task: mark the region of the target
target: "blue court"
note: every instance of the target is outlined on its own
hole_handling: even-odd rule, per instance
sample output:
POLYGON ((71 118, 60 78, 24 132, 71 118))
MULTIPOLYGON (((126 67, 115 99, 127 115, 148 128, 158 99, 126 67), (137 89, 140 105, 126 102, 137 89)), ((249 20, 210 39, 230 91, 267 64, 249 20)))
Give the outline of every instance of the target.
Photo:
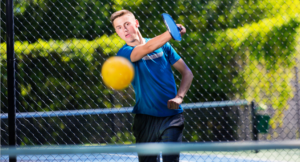
MULTIPOLYGON (((46 155, 34 155, 18 156, 17 161, 28 162, 100 162, 98 161, 105 162, 138 162, 137 154, 135 153, 113 154, 115 153, 104 153, 102 154, 74 154, 46 155)), ((204 155, 200 154, 182 153, 180 157, 180 162, 274 162, 276 161, 262 160, 253 158, 249 158, 239 157, 228 155, 204 155)), ((1 156, 1 162, 8 162, 8 156, 1 156)))

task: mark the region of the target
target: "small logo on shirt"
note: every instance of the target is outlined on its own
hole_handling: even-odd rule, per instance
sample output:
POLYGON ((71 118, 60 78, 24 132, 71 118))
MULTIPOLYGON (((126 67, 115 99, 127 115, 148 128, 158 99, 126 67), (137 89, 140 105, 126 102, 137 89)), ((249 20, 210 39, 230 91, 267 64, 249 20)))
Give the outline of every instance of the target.
POLYGON ((142 59, 145 60, 151 60, 159 58, 163 56, 163 52, 159 52, 161 53, 154 54, 149 56, 148 55, 143 57, 142 59))

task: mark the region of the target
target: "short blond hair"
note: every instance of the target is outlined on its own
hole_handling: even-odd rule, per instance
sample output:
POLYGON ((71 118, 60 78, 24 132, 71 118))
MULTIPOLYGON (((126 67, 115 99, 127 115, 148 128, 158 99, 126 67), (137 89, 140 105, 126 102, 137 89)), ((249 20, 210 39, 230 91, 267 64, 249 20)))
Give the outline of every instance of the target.
POLYGON ((134 14, 131 12, 127 10, 120 10, 115 12, 111 15, 110 20, 113 26, 113 23, 116 18, 117 18, 127 14, 131 15, 135 18, 134 14))

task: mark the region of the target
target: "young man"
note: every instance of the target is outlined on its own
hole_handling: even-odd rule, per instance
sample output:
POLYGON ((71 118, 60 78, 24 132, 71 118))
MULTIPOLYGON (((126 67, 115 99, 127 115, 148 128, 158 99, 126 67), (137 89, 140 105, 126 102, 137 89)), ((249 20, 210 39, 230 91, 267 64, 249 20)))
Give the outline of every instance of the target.
MULTIPOLYGON (((137 143, 154 142, 181 142, 184 123, 183 110, 180 105, 191 84, 193 77, 192 73, 185 63, 168 42, 173 38, 168 31, 152 39, 147 38, 143 38, 138 28, 139 26, 139 22, 131 12, 127 10, 121 10, 112 14, 110 19, 115 30, 119 37, 125 41, 126 43, 119 51, 116 55, 125 57, 132 62, 135 72, 135 76, 132 82, 136 97, 136 103, 132 112, 136 114, 134 118, 133 131, 137 143), (179 90, 177 91, 174 77, 172 72, 171 65, 182 74, 182 78, 179 90)), ((159 156, 139 156, 139 162, 150 162, 159 161, 159 156)), ((179 161, 179 153, 172 155, 163 155, 163 160, 168 162, 179 161)), ((180 24, 176 24, 183 29, 180 31, 181 35, 186 34, 186 29, 180 24)))

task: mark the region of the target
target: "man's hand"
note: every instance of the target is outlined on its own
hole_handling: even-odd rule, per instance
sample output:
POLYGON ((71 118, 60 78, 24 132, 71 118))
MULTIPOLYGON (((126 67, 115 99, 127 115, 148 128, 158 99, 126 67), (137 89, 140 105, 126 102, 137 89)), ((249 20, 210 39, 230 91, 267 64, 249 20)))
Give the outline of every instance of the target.
POLYGON ((180 104, 182 103, 183 99, 181 97, 177 96, 174 98, 169 100, 167 104, 169 110, 170 109, 178 109, 180 104))
POLYGON ((180 33, 182 37, 186 32, 186 28, 181 24, 177 24, 176 23, 177 27, 181 28, 180 33))

